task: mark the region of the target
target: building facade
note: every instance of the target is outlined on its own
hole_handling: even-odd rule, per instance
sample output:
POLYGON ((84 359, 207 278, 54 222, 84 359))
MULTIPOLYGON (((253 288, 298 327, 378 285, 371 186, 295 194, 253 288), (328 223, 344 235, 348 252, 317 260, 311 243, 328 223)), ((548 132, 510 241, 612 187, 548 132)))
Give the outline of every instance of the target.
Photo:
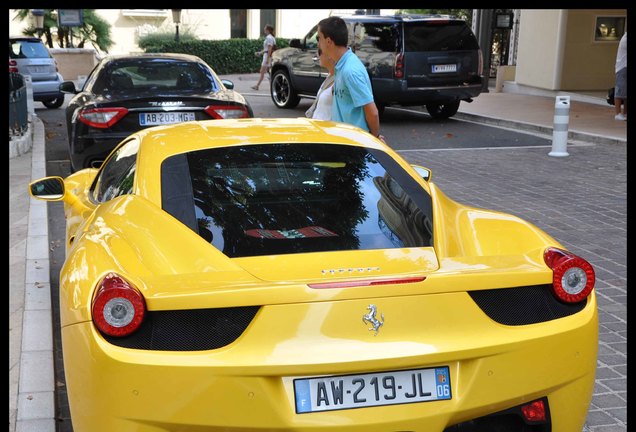
MULTIPOLYGON (((614 85, 614 63, 620 38, 627 28, 627 9, 515 9, 511 15, 513 20, 505 69, 506 77, 520 85, 549 90, 578 91, 596 91, 605 90, 614 85)), ((182 9, 179 27, 181 34, 190 33, 201 39, 217 40, 241 37, 256 39, 263 36, 263 27, 267 24, 273 25, 277 36, 288 39, 304 37, 308 30, 321 19, 333 15, 356 13, 354 9, 182 9)), ((143 35, 154 32, 175 32, 176 26, 171 9, 95 9, 98 14, 111 25, 113 43, 111 54, 139 52, 138 41, 143 35)), ((10 34, 19 34, 28 23, 13 20, 16 11, 9 10, 10 34)), ((394 14, 396 9, 380 9, 380 14, 394 14)), ((490 27, 496 28, 494 21, 490 27)))

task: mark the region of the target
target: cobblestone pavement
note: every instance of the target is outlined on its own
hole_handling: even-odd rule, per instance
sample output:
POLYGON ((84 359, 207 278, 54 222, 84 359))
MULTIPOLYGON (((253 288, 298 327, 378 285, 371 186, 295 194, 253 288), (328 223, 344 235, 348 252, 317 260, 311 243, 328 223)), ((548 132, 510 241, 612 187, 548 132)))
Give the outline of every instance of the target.
POLYGON ((599 347, 596 385, 584 432, 625 432, 627 428, 627 340, 626 197, 626 145, 604 144, 569 148, 570 156, 563 158, 550 157, 546 148, 489 149, 432 151, 406 151, 401 154, 410 162, 425 166, 433 171, 432 180, 451 198, 465 204, 511 213, 533 223, 555 238, 568 249, 591 262, 596 272, 596 292, 599 309, 599 347))

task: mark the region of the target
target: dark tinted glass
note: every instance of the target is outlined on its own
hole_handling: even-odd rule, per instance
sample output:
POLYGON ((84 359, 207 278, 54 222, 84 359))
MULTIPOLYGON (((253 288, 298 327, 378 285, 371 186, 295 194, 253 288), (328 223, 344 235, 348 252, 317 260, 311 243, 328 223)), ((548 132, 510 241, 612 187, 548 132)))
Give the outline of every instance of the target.
POLYGON ((163 208, 195 231, 229 257, 237 257, 308 252, 432 246, 432 214, 430 196, 390 157, 383 152, 349 146, 310 144, 281 145, 242 146, 203 150, 187 154, 186 160, 180 155, 167 159, 162 166, 162 184, 163 208))
POLYGON ((136 160, 139 144, 138 140, 134 139, 119 147, 107 161, 103 165, 92 187, 94 199, 99 202, 104 202, 121 195, 132 193, 135 172, 136 170, 136 160))
POLYGON ((353 34, 353 41, 350 42, 356 51, 363 50, 371 53, 378 52, 389 52, 393 53, 397 51, 398 47, 398 24, 367 23, 363 24, 355 24, 353 34))
POLYGON ((424 22, 404 23, 405 45, 405 51, 409 52, 426 51, 443 51, 474 50, 479 49, 478 43, 474 35, 465 22, 461 21, 452 21, 443 23, 428 23, 424 22))
POLYGON ((196 92, 210 92, 218 90, 220 87, 209 70, 199 63, 191 62, 155 60, 151 61, 146 60, 142 61, 125 61, 115 62, 107 68, 103 69, 95 85, 96 93, 124 93, 129 94, 137 92, 177 92, 181 93, 196 92))

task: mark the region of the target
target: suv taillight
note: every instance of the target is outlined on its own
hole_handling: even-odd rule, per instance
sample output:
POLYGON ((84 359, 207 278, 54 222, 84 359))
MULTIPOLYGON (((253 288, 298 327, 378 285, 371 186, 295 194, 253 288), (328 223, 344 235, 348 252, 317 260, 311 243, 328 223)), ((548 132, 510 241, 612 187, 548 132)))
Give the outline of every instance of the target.
POLYGON ((102 129, 109 128, 127 114, 128 109, 121 107, 111 107, 107 108, 98 108, 88 109, 80 111, 78 118, 81 122, 89 126, 102 129))
POLYGON ((9 72, 13 72, 17 73, 18 72, 17 63, 15 60, 9 60, 9 72))
POLYGON ((398 53, 395 58, 395 62, 394 77, 399 79, 404 78, 404 54, 402 53, 398 53))
POLYGON ((583 301, 590 295, 595 283, 595 273, 591 264, 582 258, 567 251, 560 249, 551 247, 544 250, 544 260, 548 266, 553 270, 553 278, 552 287, 554 295, 560 300, 567 303, 575 303, 583 301))
POLYGON ((101 332, 111 336, 125 336, 129 335, 139 328, 144 318, 146 309, 145 299, 139 290, 135 288, 127 281, 121 277, 113 273, 109 273, 102 280, 97 288, 95 295, 92 302, 92 319, 94 323, 101 332))

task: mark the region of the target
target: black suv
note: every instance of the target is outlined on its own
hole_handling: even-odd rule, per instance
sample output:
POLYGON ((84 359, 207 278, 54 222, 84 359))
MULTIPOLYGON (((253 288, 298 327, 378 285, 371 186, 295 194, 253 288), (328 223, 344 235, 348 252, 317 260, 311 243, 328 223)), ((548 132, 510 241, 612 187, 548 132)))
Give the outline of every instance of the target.
MULTIPOLYGON (((375 102, 381 114, 386 106, 394 105, 409 106, 425 106, 432 118, 448 118, 456 113, 462 100, 469 102, 482 92, 483 57, 476 38, 465 21, 450 16, 430 15, 401 15, 389 16, 356 15, 343 17, 349 29, 349 45, 366 66, 372 83, 375 102)), ((326 69, 320 67, 317 52, 317 25, 302 39, 291 39, 289 48, 275 50, 272 60, 270 93, 273 101, 278 108, 294 108, 302 97, 314 98, 327 73, 326 69)))

